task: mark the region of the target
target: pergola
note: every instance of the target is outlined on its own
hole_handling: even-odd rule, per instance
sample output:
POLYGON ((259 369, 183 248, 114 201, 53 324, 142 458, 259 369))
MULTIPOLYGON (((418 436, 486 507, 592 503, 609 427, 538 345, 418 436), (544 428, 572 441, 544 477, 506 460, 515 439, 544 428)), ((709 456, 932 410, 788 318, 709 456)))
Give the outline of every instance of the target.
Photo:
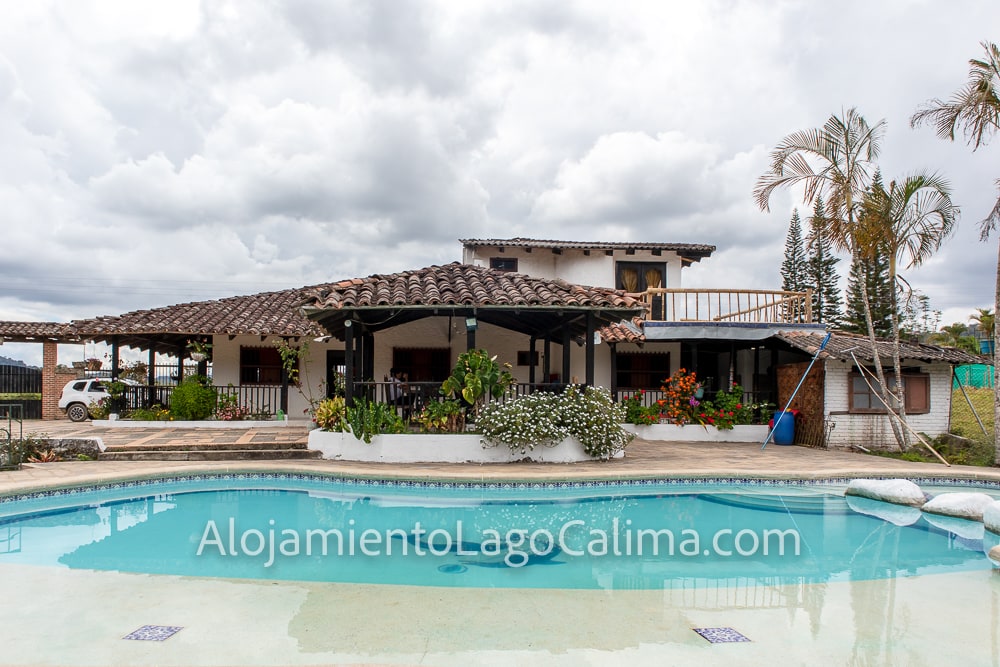
MULTIPOLYGON (((149 351, 149 385, 154 385, 153 358, 156 352, 177 356, 180 375, 190 341, 222 335, 234 338, 239 335, 279 336, 287 339, 333 337, 344 341, 348 397, 352 397, 359 377, 373 377, 375 333, 429 317, 450 316, 466 321, 467 349, 475 349, 476 330, 481 322, 530 337, 530 354, 534 356, 538 340, 545 344, 543 374, 549 376, 549 343, 562 344, 562 378, 570 376, 571 342, 578 342, 585 348, 586 384, 594 384, 595 333, 641 315, 644 307, 641 301, 618 290, 582 286, 555 279, 543 279, 464 264, 456 263, 387 275, 377 275, 302 288, 175 305, 64 323, 0 322, 0 335, 11 342, 43 342, 52 348, 50 373, 55 371, 55 343, 105 342, 112 347, 112 377, 118 377, 120 346, 149 351)), ((535 365, 530 366, 530 383, 535 383, 535 365)), ((287 391, 287 382, 283 382, 282 401, 287 391)))
MULTIPOLYGON (((552 341, 562 345, 562 378, 570 377, 571 341, 581 341, 585 349, 586 384, 593 385, 595 333, 601 327, 613 325, 641 314, 643 307, 640 301, 618 290, 574 285, 561 280, 543 279, 455 262, 446 265, 387 275, 378 275, 304 289, 303 314, 345 343, 347 400, 352 400, 357 378, 373 376, 375 333, 428 317, 445 316, 465 319, 468 350, 476 348, 476 330, 481 322, 529 336, 530 355, 534 357, 537 340, 545 344, 543 375, 548 376, 549 346, 552 341)), ((535 383, 535 367, 531 364, 529 383, 535 383)))

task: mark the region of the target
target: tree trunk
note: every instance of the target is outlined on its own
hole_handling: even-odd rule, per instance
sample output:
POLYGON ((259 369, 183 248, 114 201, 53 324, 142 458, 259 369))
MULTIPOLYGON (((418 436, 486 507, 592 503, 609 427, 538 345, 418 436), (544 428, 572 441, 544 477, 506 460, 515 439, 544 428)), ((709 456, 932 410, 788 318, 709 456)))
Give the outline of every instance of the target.
MULTIPOLYGON (((901 449, 905 451, 909 446, 909 433, 904 425, 906 421, 905 406, 905 384, 901 369, 901 350, 898 311, 898 301, 896 279, 896 264, 895 257, 891 257, 890 262, 891 314, 891 319, 893 335, 893 368, 896 384, 896 408, 900 421, 898 425, 899 434, 893 429, 901 449)), ((889 415, 890 420, 895 424, 895 420, 889 415)))
POLYGON ((1000 464, 1000 348, 997 344, 1000 333, 1000 319, 997 315, 1000 308, 1000 243, 998 243, 998 256, 995 293, 994 324, 992 337, 994 354, 993 364, 994 368, 994 440, 996 455, 995 464, 1000 464))
MULTIPOLYGON (((867 276, 863 276, 861 283, 861 294, 870 343, 872 348, 873 363, 875 367, 876 377, 879 383, 878 392, 882 400, 888 406, 888 411, 892 411, 892 403, 893 397, 888 388, 877 347, 877 341, 874 329, 869 296, 867 290, 867 276)), ((902 430, 895 420, 887 414, 892 432, 900 451, 905 451, 905 441, 903 437, 902 430)))

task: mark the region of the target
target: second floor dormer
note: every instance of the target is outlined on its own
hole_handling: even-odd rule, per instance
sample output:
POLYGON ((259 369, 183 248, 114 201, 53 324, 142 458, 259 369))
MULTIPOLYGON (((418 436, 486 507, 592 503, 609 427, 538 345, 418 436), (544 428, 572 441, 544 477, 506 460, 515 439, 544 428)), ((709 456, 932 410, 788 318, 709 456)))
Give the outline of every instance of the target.
POLYGON ((716 249, 714 245, 675 243, 562 241, 515 238, 511 239, 463 239, 463 263, 506 271, 511 271, 548 279, 560 279, 577 284, 621 289, 631 293, 645 292, 649 288, 680 288, 682 268, 709 256, 716 249))

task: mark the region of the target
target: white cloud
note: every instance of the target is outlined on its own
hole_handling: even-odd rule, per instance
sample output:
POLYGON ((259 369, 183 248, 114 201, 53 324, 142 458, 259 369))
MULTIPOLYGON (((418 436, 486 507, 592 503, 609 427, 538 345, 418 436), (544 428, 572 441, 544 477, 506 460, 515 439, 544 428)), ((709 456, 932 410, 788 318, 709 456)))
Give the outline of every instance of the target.
POLYGON ((791 131, 821 125, 830 114, 855 105, 871 120, 885 117, 890 125, 881 164, 889 177, 926 167, 949 176, 964 215, 958 231, 934 260, 907 277, 948 314, 991 303, 996 241, 980 245, 975 225, 995 201, 996 145, 977 152, 938 140, 930 129, 909 130, 908 117, 925 99, 946 96, 964 81, 967 59, 977 56, 983 28, 1000 20, 1000 6, 969 0, 952 2, 948 40, 940 39, 940 12, 927 0, 843 1, 835 12, 817 3, 685 2, 425 2, 284 0, 262 3, 227 0, 38 2, 6 6, 0 29, 0 224, 0 319, 64 319, 418 267, 459 258, 459 237, 518 235, 576 240, 632 239, 713 243, 719 252, 684 273, 689 285, 776 287, 784 237, 794 201, 795 193, 776 192, 769 214, 757 211, 750 194, 772 146, 791 131))

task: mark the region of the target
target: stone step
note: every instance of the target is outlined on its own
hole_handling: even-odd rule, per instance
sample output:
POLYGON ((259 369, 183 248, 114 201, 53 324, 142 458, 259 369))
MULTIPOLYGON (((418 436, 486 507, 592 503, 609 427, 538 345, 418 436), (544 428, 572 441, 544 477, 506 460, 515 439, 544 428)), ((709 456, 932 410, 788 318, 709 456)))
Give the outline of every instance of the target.
POLYGON ((299 459, 321 459, 321 452, 302 448, 290 449, 193 449, 151 450, 134 448, 123 450, 108 450, 98 455, 98 460, 105 461, 209 461, 232 460, 276 460, 299 459))
POLYGON ((218 450, 271 450, 275 451, 288 450, 304 450, 308 448, 308 444, 306 440, 291 442, 251 442, 247 443, 229 442, 200 442, 196 441, 182 445, 175 443, 134 445, 129 444, 107 445, 105 453, 136 452, 185 451, 218 450))

